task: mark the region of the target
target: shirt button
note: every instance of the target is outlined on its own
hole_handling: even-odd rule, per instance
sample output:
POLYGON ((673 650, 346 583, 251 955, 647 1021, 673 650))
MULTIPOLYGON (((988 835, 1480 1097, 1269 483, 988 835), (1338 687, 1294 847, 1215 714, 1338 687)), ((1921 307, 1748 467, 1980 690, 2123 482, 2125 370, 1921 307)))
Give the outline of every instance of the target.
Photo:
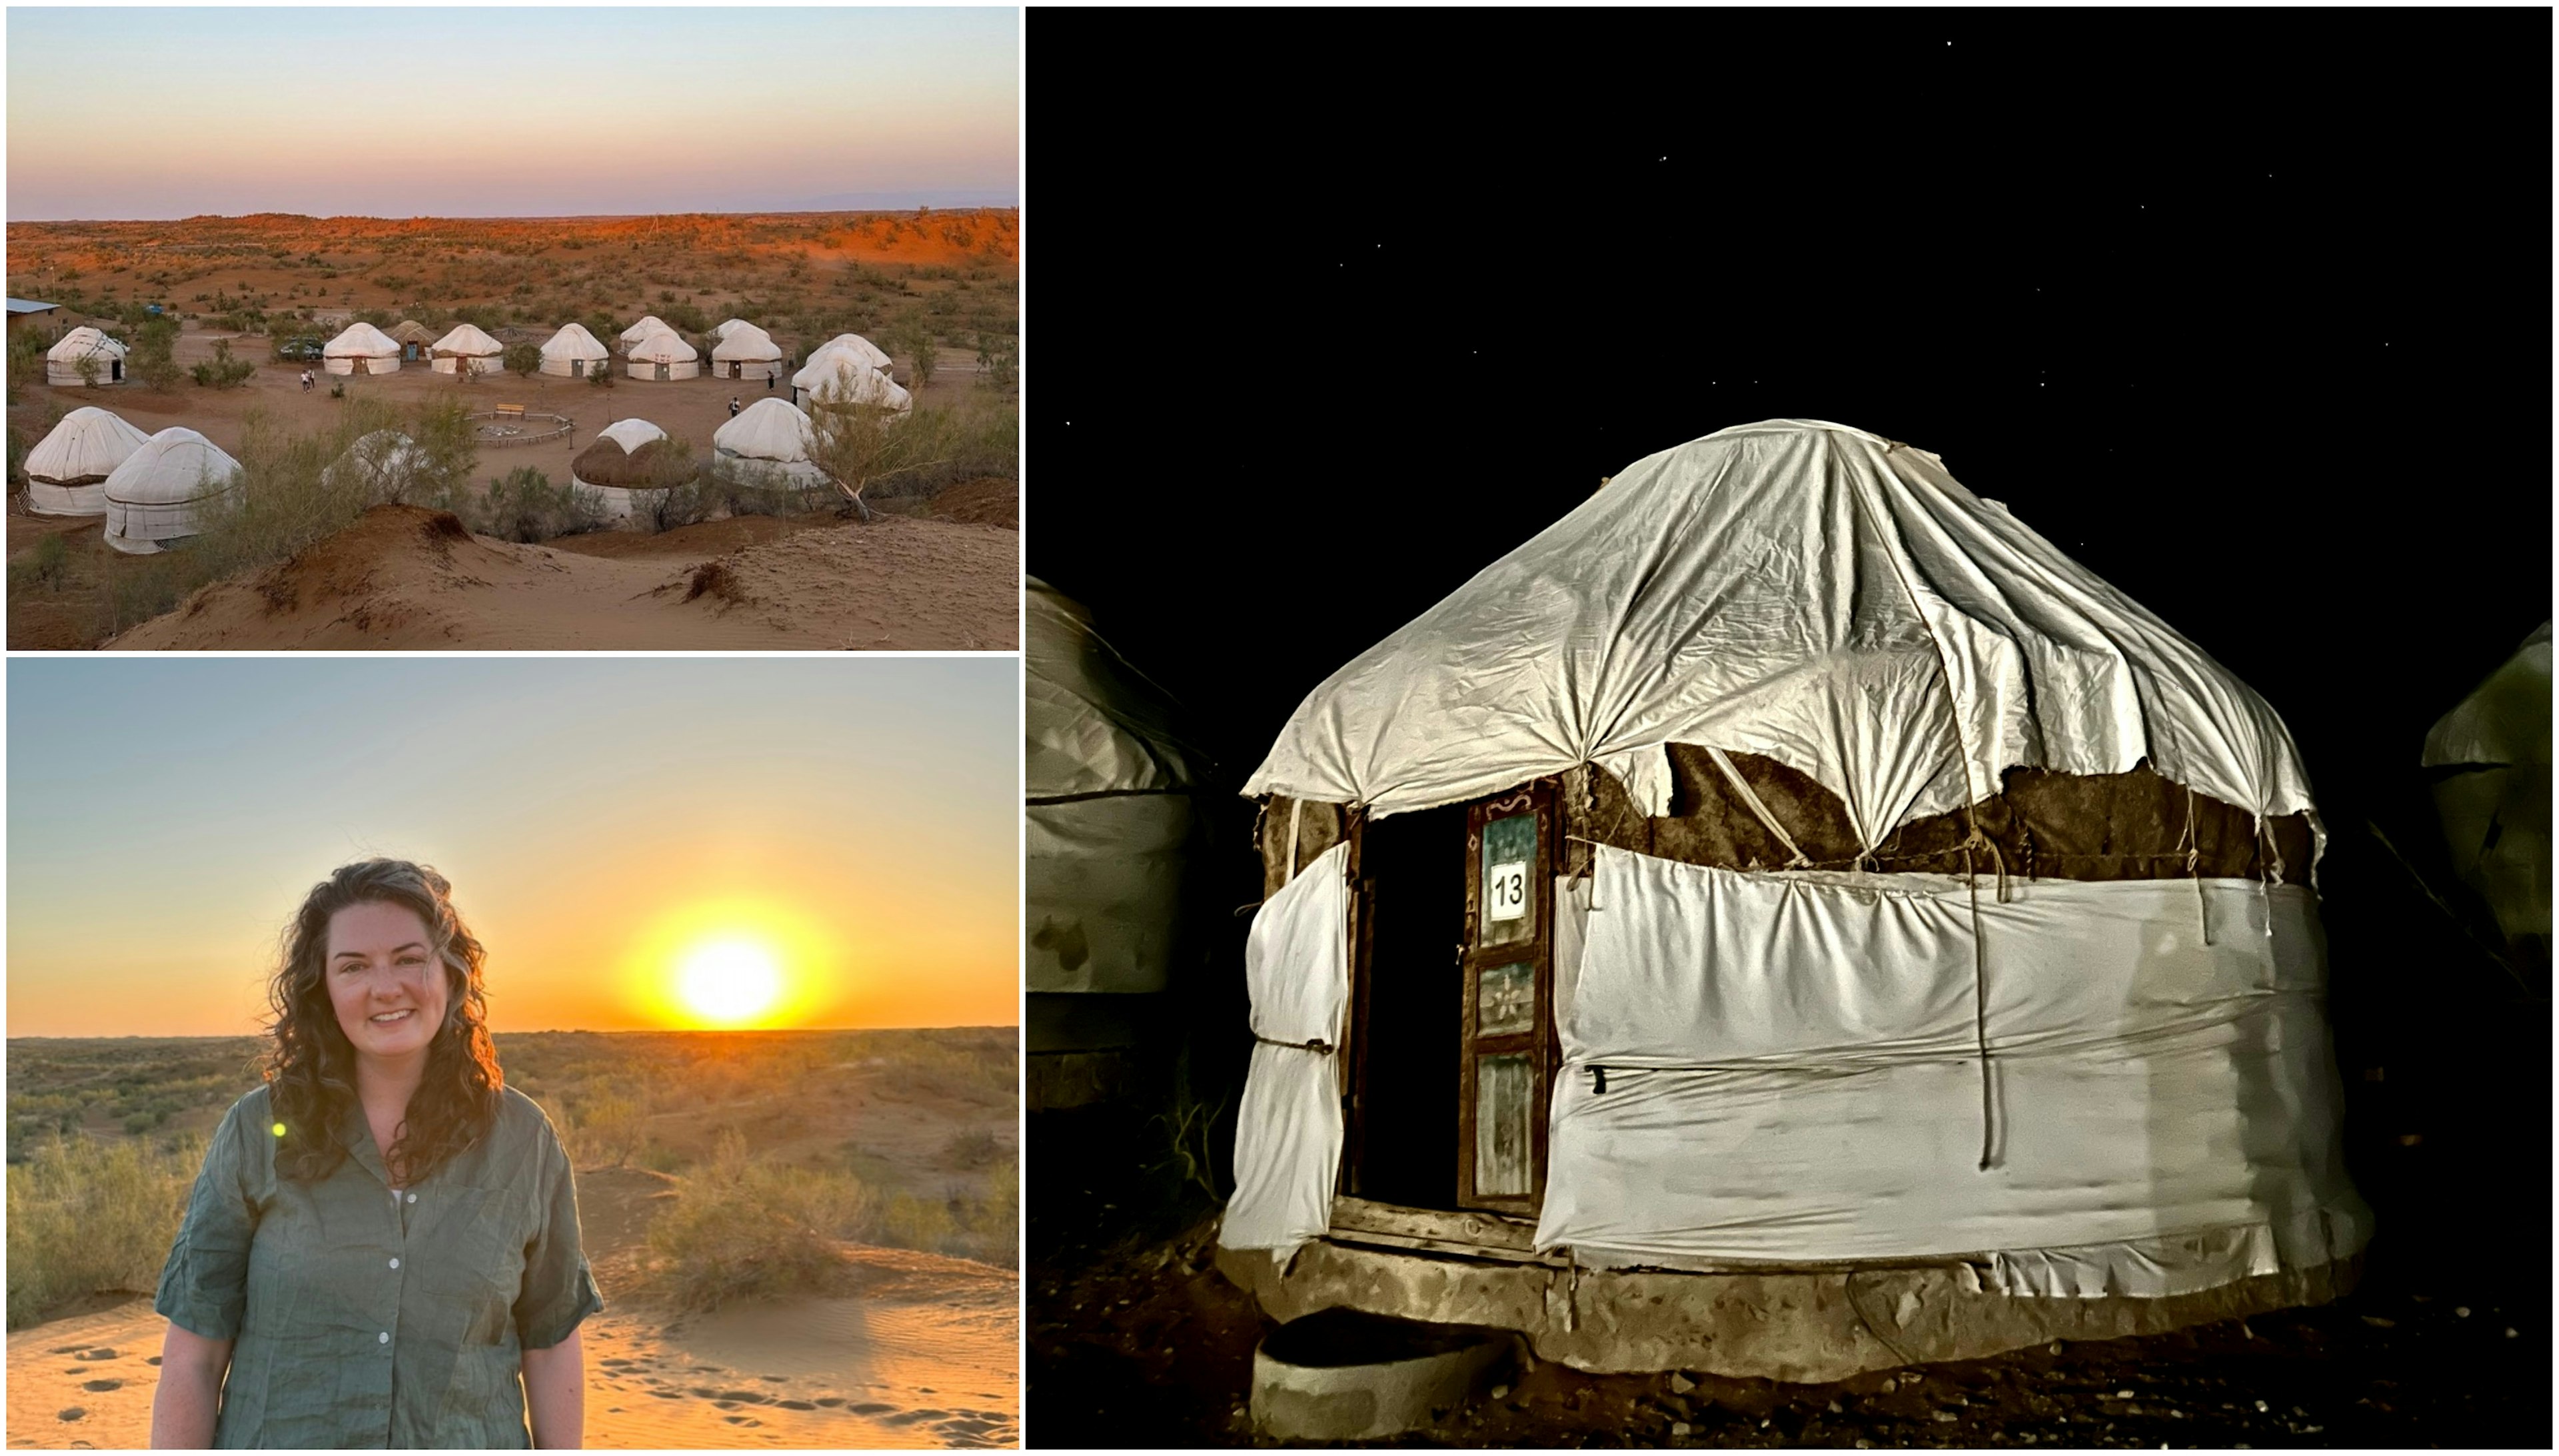
POLYGON ((414 1193, 410 1193, 405 1197, 408 1203, 413 1204, 417 1201, 417 1197, 414 1193))
POLYGON ((387 1344, 390 1338, 387 1332, 381 1332, 377 1338, 377 1343, 383 1344, 387 1344))
POLYGON ((393 1257, 388 1260, 388 1268, 396 1270, 400 1265, 400 1261, 397 1257, 393 1257))

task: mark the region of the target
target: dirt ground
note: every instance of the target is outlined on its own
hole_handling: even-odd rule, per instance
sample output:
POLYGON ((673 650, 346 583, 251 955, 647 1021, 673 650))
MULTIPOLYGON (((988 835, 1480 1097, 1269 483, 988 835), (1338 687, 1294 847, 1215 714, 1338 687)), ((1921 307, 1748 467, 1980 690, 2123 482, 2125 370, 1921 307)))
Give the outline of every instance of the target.
MULTIPOLYGON (((1687 1374, 1597 1377, 1539 1362, 1485 1403, 1386 1444, 1423 1447, 1679 1446, 1851 1448, 2031 1446, 2235 1448, 2548 1447, 2550 1440, 2550 1311, 2545 1262, 2501 1267, 2465 1249, 2392 1247, 2386 1237, 2373 1246, 2363 1287, 2341 1302, 2141 1339, 2074 1343, 1813 1385, 1687 1374)), ((1183 1195, 1170 1180, 1159 1131, 1131 1113, 1081 1110, 1032 1116, 1028 1313, 1029 1442, 1037 1446, 1202 1447, 1280 1444, 1255 1436, 1247 1416, 1253 1350, 1275 1324, 1212 1267, 1215 1210, 1195 1188, 1183 1195)))
MULTIPOLYGON (((842 1245, 848 1278, 828 1296, 734 1301, 706 1314, 682 1312, 652 1296, 647 1233, 724 1130, 747 1135, 755 1157, 817 1170, 850 1170, 878 1194, 1009 1206, 1017 1161, 1010 1028, 930 1032, 508 1034, 497 1039, 509 1080, 545 1107, 573 1150, 583 1240, 608 1307, 581 1331, 588 1377, 587 1445, 628 1449, 975 1447, 1018 1444, 1018 1275, 1010 1267, 912 1248, 842 1245), (618 1162, 578 1138, 574 1124, 595 1094, 631 1095, 643 1090, 636 1155, 618 1162)), ((20 1447, 137 1447, 145 1444, 164 1325, 143 1297, 109 1294, 75 1302, 9 1336, 7 1444, 20 1447)), ((9 1048, 12 1156, 67 1115, 89 1136, 116 1138, 134 1112, 175 1107, 153 1136, 205 1133, 238 1091, 253 1044, 242 1038, 137 1041, 13 1041, 9 1048)))

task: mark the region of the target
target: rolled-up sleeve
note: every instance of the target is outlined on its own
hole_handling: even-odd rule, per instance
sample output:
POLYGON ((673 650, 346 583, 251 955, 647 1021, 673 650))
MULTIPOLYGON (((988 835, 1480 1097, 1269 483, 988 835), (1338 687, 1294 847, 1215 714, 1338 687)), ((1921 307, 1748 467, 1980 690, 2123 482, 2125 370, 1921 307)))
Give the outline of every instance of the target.
POLYGON ((258 1227, 248 1137, 265 1129, 253 1126, 266 1099, 255 1092, 232 1105, 212 1139, 158 1286, 154 1309, 175 1324, 208 1340, 234 1341, 239 1335, 245 1304, 251 1242, 258 1227))
POLYGON ((604 1303, 582 1248, 572 1173, 567 1156, 546 1121, 541 1126, 535 1187, 538 1204, 536 1233, 526 1248, 523 1285, 513 1309, 520 1345, 527 1349, 547 1349, 564 1341, 586 1318, 603 1310, 604 1303))

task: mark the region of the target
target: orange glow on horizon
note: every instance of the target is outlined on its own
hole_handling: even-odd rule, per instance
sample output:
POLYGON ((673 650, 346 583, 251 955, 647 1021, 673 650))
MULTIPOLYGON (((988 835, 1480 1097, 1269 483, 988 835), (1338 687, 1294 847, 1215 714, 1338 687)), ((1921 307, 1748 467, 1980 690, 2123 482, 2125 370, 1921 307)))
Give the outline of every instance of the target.
POLYGON ((641 929, 623 959, 621 979, 627 1004, 645 1022, 682 1030, 788 1029, 838 1023, 856 1007, 859 977, 848 973, 846 950, 826 928, 793 909, 769 900, 729 897, 672 909, 641 929))

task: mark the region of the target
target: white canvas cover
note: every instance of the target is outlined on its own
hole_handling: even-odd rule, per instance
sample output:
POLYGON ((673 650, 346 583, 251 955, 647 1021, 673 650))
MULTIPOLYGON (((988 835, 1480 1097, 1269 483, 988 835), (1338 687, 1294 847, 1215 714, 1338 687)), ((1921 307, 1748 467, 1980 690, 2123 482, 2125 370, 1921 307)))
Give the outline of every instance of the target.
POLYGON ((692 363, 698 361, 698 352, 671 330, 661 327, 632 344, 627 357, 636 362, 661 363, 692 363))
POLYGON ((618 341, 627 348, 656 333, 669 331, 671 327, 653 315, 649 315, 621 334, 618 341))
POLYGON ((628 418, 613 423, 598 431, 599 437, 611 439, 621 445, 626 454, 653 440, 668 439, 667 433, 660 427, 644 419, 628 418))
POLYGON ((1235 1152, 1236 1190, 1222 1221, 1218 1238, 1227 1247, 1271 1249, 1282 1256, 1327 1229, 1343 1138, 1337 1062, 1348 998, 1346 845, 1336 844, 1305 866, 1259 910, 1249 933, 1245 961, 1255 1045, 1241 1101, 1235 1152))
POLYGON ((861 335, 846 332, 829 340, 811 353, 810 361, 814 362, 819 355, 833 352, 844 353, 873 368, 886 372, 892 368, 891 357, 861 335))
POLYGON ((81 326, 69 331, 47 351, 47 382, 58 385, 77 385, 83 382, 78 372, 78 362, 83 359, 93 360, 100 382, 110 382, 113 375, 112 365, 128 357, 126 347, 93 327, 81 326))
POLYGON ((2146 757, 2160 774, 2265 817, 2312 809, 2307 776, 2275 711, 2200 650, 1993 504, 1974 498, 1928 452, 1825 421, 1775 420, 1730 428, 1634 463, 1581 506, 1320 684, 1301 704, 1244 791, 1362 805, 1375 816, 1465 801, 1587 762, 1609 769, 1648 814, 1668 810, 1669 742, 1762 753, 1838 793, 1868 849, 1903 822, 1988 797, 2011 765, 2089 775, 2126 772, 2146 757))
POLYGON ((386 373, 398 371, 402 350, 400 343, 369 323, 357 322, 323 345, 324 372, 342 375, 386 373))
POLYGON ((62 515, 99 515, 107 510, 102 481, 147 441, 146 434, 109 411, 85 405, 68 413, 26 457, 23 467, 29 481, 29 509, 38 513, 62 515))
POLYGON ((734 330, 751 330, 759 334, 765 333, 759 327, 741 319, 731 318, 712 328, 709 333, 714 340, 725 341, 734 330))
POLYGON ((505 345, 472 324, 461 324, 436 341, 431 350, 433 371, 457 374, 467 367, 474 372, 491 373, 498 371, 505 345))
POLYGON ((234 488, 237 462, 200 433, 185 427, 170 427, 151 436, 109 476, 101 488, 106 502, 105 538, 118 550, 145 554, 160 549, 162 542, 196 534, 199 504, 234 488))
POLYGON ((2549 936, 2551 929, 2551 770, 2552 627, 2545 621, 2507 661, 2431 728, 2420 761, 2431 773, 2433 795, 2456 871, 2491 908, 2507 939, 2549 936))
POLYGON ((822 352, 795 373, 791 381, 796 394, 803 402, 828 401, 881 406, 903 414, 912 408, 912 395, 883 372, 865 364, 849 354, 822 352))
POLYGON ((558 330, 540 349, 541 372, 563 375, 574 375, 580 372, 575 366, 583 362, 591 370, 595 364, 610 359, 610 352, 580 324, 571 322, 558 330))
POLYGON ((711 440, 716 452, 746 459, 779 462, 807 462, 812 441, 810 418, 798 407, 775 396, 759 399, 716 429, 711 440))
POLYGON ((407 436, 391 429, 379 429, 358 438, 341 457, 323 471, 323 482, 330 487, 360 490, 367 499, 377 502, 398 500, 407 495, 429 463, 423 451, 407 436))
POLYGON ((721 337, 711 352, 712 360, 719 362, 773 362, 783 359, 783 351, 764 333, 750 325, 739 324, 721 337))
POLYGON ((1025 594, 1025 984, 1033 992, 1144 993, 1164 990, 1177 927, 1193 817, 1192 795, 1206 763, 1175 734, 1173 700, 1095 632, 1086 609, 1034 578, 1025 594))

